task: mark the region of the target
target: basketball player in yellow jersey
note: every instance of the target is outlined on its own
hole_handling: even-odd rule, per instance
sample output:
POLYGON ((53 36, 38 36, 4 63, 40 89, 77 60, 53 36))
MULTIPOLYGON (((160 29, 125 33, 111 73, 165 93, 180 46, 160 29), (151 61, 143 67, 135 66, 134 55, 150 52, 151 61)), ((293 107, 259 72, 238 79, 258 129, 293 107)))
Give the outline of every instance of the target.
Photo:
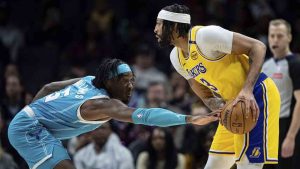
POLYGON ((278 138, 280 99, 279 93, 273 81, 264 74, 261 70, 266 50, 266 46, 261 42, 241 34, 229 31, 218 26, 191 26, 190 21, 189 9, 183 5, 174 4, 166 7, 161 10, 158 15, 154 32, 158 41, 161 46, 170 44, 175 46, 170 55, 171 61, 177 72, 187 79, 192 89, 203 101, 210 109, 215 110, 222 108, 227 100, 233 100, 234 105, 239 101, 245 102, 246 108, 246 118, 250 118, 257 121, 255 128, 249 133, 241 135, 235 135, 226 130, 224 126, 219 125, 209 152, 209 157, 205 169, 228 169, 236 162, 238 169, 261 169, 265 163, 277 164, 278 148, 278 138))

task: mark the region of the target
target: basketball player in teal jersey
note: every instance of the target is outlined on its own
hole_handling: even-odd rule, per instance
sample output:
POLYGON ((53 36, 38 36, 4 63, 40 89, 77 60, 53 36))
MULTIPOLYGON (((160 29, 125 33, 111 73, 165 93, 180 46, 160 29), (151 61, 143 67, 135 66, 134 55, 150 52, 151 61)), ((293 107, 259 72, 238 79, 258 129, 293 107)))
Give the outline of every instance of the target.
POLYGON ((188 116, 175 113, 165 109, 157 108, 131 108, 126 106, 132 92, 134 80, 134 76, 129 66, 120 60, 116 59, 109 59, 101 64, 96 76, 88 76, 81 78, 58 82, 50 83, 40 90, 32 103, 21 110, 12 121, 8 130, 8 134, 10 142, 17 151, 26 161, 31 169, 75 169, 67 153, 60 140, 67 139, 88 132, 97 128, 109 120, 112 119, 139 124, 161 126, 163 127, 190 123, 199 125, 203 125, 219 119, 216 115, 202 116, 188 116))

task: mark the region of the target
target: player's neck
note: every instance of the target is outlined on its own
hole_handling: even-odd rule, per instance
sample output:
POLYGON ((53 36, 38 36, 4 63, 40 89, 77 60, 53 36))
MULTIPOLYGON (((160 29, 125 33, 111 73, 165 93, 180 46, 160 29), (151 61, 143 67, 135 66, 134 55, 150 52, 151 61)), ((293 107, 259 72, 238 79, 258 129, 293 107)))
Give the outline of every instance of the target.
POLYGON ((174 39, 172 44, 178 48, 179 48, 183 51, 184 55, 188 56, 188 38, 186 37, 182 38, 184 37, 178 37, 180 38, 174 39))

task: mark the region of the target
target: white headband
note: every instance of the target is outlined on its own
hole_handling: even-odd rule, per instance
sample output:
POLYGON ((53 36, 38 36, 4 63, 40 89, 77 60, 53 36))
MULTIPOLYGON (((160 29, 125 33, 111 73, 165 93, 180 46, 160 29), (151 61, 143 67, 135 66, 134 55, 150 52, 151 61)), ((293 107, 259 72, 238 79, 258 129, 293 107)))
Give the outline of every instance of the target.
POLYGON ((164 10, 161 10, 158 15, 157 18, 160 19, 176 22, 190 24, 190 22, 191 18, 189 14, 180 13, 176 13, 164 10))

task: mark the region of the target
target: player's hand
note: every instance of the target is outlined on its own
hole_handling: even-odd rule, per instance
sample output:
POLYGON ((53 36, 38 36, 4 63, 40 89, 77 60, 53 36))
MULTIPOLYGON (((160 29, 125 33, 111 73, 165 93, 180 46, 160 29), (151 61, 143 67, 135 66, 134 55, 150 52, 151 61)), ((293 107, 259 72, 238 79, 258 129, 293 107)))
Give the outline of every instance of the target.
POLYGON ((252 117, 253 121, 257 121, 259 116, 259 109, 253 94, 252 91, 242 89, 241 91, 233 102, 233 107, 240 101, 244 102, 245 103, 246 111, 246 118, 249 118, 252 111, 252 117))
POLYGON ((216 111, 220 112, 220 114, 219 121, 222 126, 223 126, 223 122, 221 118, 221 114, 225 109, 226 108, 228 109, 226 110, 232 111, 232 107, 230 103, 232 102, 229 100, 227 101, 226 101, 225 105, 224 105, 216 111))
POLYGON ((205 125, 215 121, 219 120, 220 116, 220 112, 217 110, 218 111, 213 111, 213 112, 206 115, 203 115, 191 116, 191 123, 197 125, 205 125))
POLYGON ((293 156, 294 152, 295 144, 295 139, 287 137, 286 137, 283 142, 282 145, 281 155, 283 158, 287 158, 293 156))

